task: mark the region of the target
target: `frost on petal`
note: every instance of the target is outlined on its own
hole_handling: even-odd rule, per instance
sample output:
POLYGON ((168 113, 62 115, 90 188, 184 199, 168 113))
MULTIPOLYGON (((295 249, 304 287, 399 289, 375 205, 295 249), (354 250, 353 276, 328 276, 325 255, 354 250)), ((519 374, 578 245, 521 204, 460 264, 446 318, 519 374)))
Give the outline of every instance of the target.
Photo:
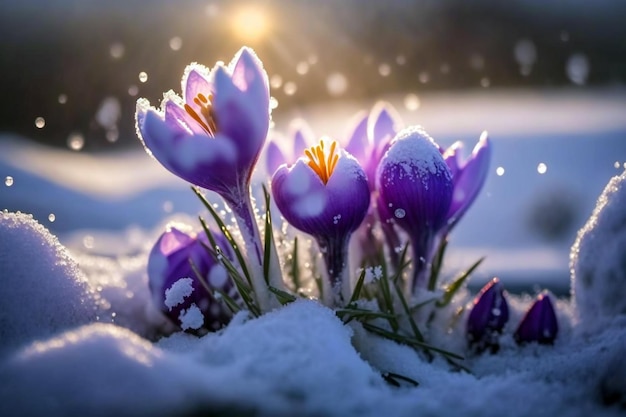
POLYGON ((171 287, 165 290, 165 298, 164 303, 167 308, 171 311, 173 307, 177 306, 183 303, 186 298, 191 295, 194 290, 193 285, 193 280, 190 278, 181 278, 173 283, 171 287))

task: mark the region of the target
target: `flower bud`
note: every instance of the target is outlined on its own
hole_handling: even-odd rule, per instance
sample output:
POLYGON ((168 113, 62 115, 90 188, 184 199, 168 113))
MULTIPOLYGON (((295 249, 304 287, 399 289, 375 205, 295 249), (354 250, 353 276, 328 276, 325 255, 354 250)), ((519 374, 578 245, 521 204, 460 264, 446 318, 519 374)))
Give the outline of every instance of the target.
MULTIPOLYGON (((198 278, 198 273, 209 288, 223 292, 235 298, 239 297, 224 267, 216 261, 203 245, 209 243, 203 231, 197 236, 189 235, 175 228, 171 227, 160 236, 149 255, 148 266, 149 285, 155 305, 174 323, 180 326, 182 330, 198 334, 218 330, 230 321, 231 313, 224 304, 213 297, 198 278)), ((225 244, 220 248, 227 248, 225 244)))
POLYGON ((518 344, 529 342, 537 342, 541 344, 552 344, 557 336, 558 330, 558 324, 555 312, 552 303, 548 294, 545 292, 538 296, 534 303, 527 312, 516 331, 514 336, 518 344))
POLYGON ((493 278, 489 283, 484 286, 474 300, 472 309, 469 315, 467 323, 467 338, 470 346, 478 353, 490 348, 493 353, 499 349, 498 341, 498 334, 501 333, 509 318, 509 311, 507 302, 504 295, 504 288, 498 278, 493 278))

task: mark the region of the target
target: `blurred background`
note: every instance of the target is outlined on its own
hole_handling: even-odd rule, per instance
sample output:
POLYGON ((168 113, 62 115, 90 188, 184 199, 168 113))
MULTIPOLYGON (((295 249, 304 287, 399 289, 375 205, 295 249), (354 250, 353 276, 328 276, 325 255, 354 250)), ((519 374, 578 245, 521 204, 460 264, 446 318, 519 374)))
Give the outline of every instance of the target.
MULTIPOLYGON (((454 272, 466 267, 482 256, 488 256, 472 282, 476 289, 494 275, 500 276, 508 289, 532 291, 536 282, 564 296, 569 290, 569 250, 607 181, 626 169, 626 2, 617 0, 387 0, 264 0, 258 1, 166 0, 0 0, 0 92, 0 179, 0 209, 28 211, 73 249, 114 255, 122 251, 141 251, 170 215, 183 213, 195 217, 202 209, 185 184, 143 153, 133 125, 136 98, 146 97, 157 107, 166 90, 179 91, 184 66, 194 61, 210 66, 219 60, 228 62, 243 44, 255 48, 270 78, 275 132, 286 132, 291 119, 305 116, 317 135, 330 134, 340 138, 353 114, 383 98, 393 104, 407 124, 421 124, 443 147, 462 139, 468 155, 483 130, 489 130, 494 150, 488 179, 481 194, 453 234, 446 265, 454 272)), ((258 171, 265 172, 262 157, 258 171)))
POLYGON ((134 136, 134 107, 137 97, 148 97, 154 105, 168 88, 178 91, 182 72, 187 63, 195 61, 212 66, 217 59, 228 62, 243 43, 254 47, 263 61, 272 80, 272 93, 284 109, 332 100, 371 100, 388 93, 512 88, 622 85, 626 80, 626 2, 611 0, 515 0, 504 2, 493 0, 392 0, 272 0, 250 1, 193 0, 170 1, 160 0, 54 0, 0 1, 0 90, 5 96, 0 105, 0 131, 16 133, 50 145, 92 152, 127 146, 139 146, 134 136))

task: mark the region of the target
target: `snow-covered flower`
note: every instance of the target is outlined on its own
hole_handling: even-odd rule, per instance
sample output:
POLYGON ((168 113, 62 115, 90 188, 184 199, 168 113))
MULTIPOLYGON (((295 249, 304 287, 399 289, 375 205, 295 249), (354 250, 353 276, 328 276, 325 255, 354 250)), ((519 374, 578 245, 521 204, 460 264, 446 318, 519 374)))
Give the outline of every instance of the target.
POLYGON ((338 148, 337 143, 321 140, 319 144, 306 150, 305 156, 301 157, 291 166, 283 165, 277 170, 272 179, 272 192, 277 206, 287 221, 296 228, 315 237, 320 247, 326 266, 332 289, 336 298, 340 298, 347 282, 347 247, 351 234, 362 223, 369 206, 370 194, 366 176, 356 159, 344 150, 338 148))
POLYGON ((395 223, 406 231, 411 242, 413 257, 413 292, 426 286, 426 271, 431 255, 434 238, 446 223, 453 192, 453 184, 450 171, 433 139, 420 126, 414 126, 405 129, 398 133, 380 162, 376 177, 378 193, 377 208, 381 222, 395 223))
MULTIPOLYGON (((154 304, 173 322, 186 331, 197 333, 217 330, 230 321, 231 315, 227 307, 211 295, 204 285, 208 285, 213 290, 217 290, 237 299, 236 290, 223 266, 214 259, 203 245, 209 245, 206 235, 202 232, 197 236, 185 233, 174 227, 171 227, 160 236, 150 253, 148 263, 149 286, 154 304), (197 274, 201 276, 204 282, 200 281, 197 274)), ((220 247, 226 250, 228 246, 221 236, 216 236, 221 242, 220 247)))
POLYGON ((480 138, 469 157, 462 161, 461 155, 463 146, 462 142, 457 142, 445 150, 443 154, 444 159, 450 170, 453 179, 454 189, 452 200, 448 211, 446 233, 457 223, 474 201, 485 182, 488 172, 491 155, 491 146, 489 141, 487 132, 483 132, 480 138))
POLYGON ((251 49, 243 47, 228 66, 219 63, 211 70, 194 62, 186 68, 182 81, 183 98, 170 91, 164 94, 160 111, 152 107, 147 99, 139 99, 137 103, 136 121, 138 134, 148 153, 174 174, 193 184, 218 193, 232 205, 238 205, 242 194, 247 194, 251 174, 267 136, 270 118, 268 80, 262 64, 251 49))
POLYGON ((466 331, 469 345, 478 352, 490 349, 495 352, 498 348, 497 334, 501 333, 509 318, 509 313, 508 304, 505 298, 503 285, 497 278, 493 278, 489 283, 484 286, 474 300, 472 309, 468 317, 466 331))
POLYGON ((539 294, 536 300, 527 312, 518 327, 514 335, 515 339, 518 343, 533 342, 537 342, 541 344, 550 344, 554 342, 558 332, 558 321, 549 295, 545 292, 539 294))

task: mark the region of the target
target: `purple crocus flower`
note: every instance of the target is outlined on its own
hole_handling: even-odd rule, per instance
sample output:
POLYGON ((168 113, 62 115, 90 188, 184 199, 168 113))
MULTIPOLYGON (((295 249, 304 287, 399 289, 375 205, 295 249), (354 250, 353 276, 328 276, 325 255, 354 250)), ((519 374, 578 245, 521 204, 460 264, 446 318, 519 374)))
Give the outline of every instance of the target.
MULTIPOLYGON (((203 244, 209 244, 204 231, 197 236, 187 234, 174 227, 170 227, 157 241, 149 255, 148 266, 149 285, 155 305, 173 322, 186 331, 198 334, 219 329, 230 321, 231 316, 230 311, 224 304, 213 297, 200 281, 196 273, 200 274, 207 285, 211 288, 228 294, 233 298, 239 297, 224 267, 209 254, 203 244)), ((222 248, 228 248, 224 240, 219 236, 222 248)))
POLYGON ((277 206, 287 221, 296 228, 315 237, 319 245, 326 264, 328 275, 335 299, 335 303, 341 302, 342 292, 347 284, 347 247, 351 234, 361 224, 369 207, 370 193, 365 173, 354 157, 338 147, 336 142, 329 143, 322 140, 319 144, 306 150, 306 156, 300 158, 291 166, 283 165, 277 170, 272 179, 272 192, 277 206))
POLYGON ((453 192, 453 184, 450 172, 435 142, 420 126, 414 126, 405 129, 398 133, 380 162, 377 173, 377 187, 379 194, 377 206, 381 222, 395 223, 407 232, 411 242, 413 254, 413 292, 426 286, 426 273, 432 250, 433 241, 437 233, 445 226, 453 192))
POLYGON ((494 352, 499 348, 497 336, 503 329, 509 318, 509 311, 507 302, 504 295, 504 289, 498 278, 493 278, 488 284, 484 286, 474 300, 472 309, 468 317, 467 326, 467 336, 470 347, 474 348, 477 352, 481 352, 489 348, 494 352))
POLYGON ((558 330, 558 324, 555 312, 552 303, 548 294, 544 292, 538 295, 537 299, 527 312, 517 329, 514 335, 515 339, 518 343, 533 342, 537 342, 541 344, 552 344, 557 336, 558 330))
MULTIPOLYGON (((251 49, 243 47, 227 67, 219 62, 210 72, 206 67, 193 63, 186 68, 182 82, 183 97, 181 98, 171 91, 165 94, 160 111, 150 106, 148 100, 140 99, 137 103, 136 122, 138 134, 148 153, 174 174, 198 186, 217 192, 226 202, 232 210, 236 219, 250 258, 254 289, 262 310, 269 309, 269 295, 263 277, 263 249, 250 198, 250 183, 251 175, 267 136, 270 121, 269 90, 267 75, 260 61, 251 49)), ((277 270, 278 260, 272 250, 272 267, 273 284, 279 288, 282 281, 277 270)))
POLYGON ((474 201, 485 182, 487 176, 491 154, 491 146, 489 141, 487 132, 483 132, 471 155, 463 161, 461 160, 462 142, 457 142, 444 151, 443 156, 451 172, 454 185, 454 191, 447 217, 448 217, 447 226, 445 232, 449 232, 465 213, 474 201))
POLYGON ((243 47, 227 67, 219 64, 209 71, 206 67, 193 63, 186 68, 182 81, 183 97, 181 98, 171 91, 165 94, 161 106, 161 111, 152 108, 146 99, 138 99, 136 118, 138 134, 148 152, 174 174, 196 185, 218 193, 233 206, 239 205, 243 195, 247 195, 250 177, 266 138, 269 126, 269 90, 267 76, 260 62, 251 49, 243 47))

